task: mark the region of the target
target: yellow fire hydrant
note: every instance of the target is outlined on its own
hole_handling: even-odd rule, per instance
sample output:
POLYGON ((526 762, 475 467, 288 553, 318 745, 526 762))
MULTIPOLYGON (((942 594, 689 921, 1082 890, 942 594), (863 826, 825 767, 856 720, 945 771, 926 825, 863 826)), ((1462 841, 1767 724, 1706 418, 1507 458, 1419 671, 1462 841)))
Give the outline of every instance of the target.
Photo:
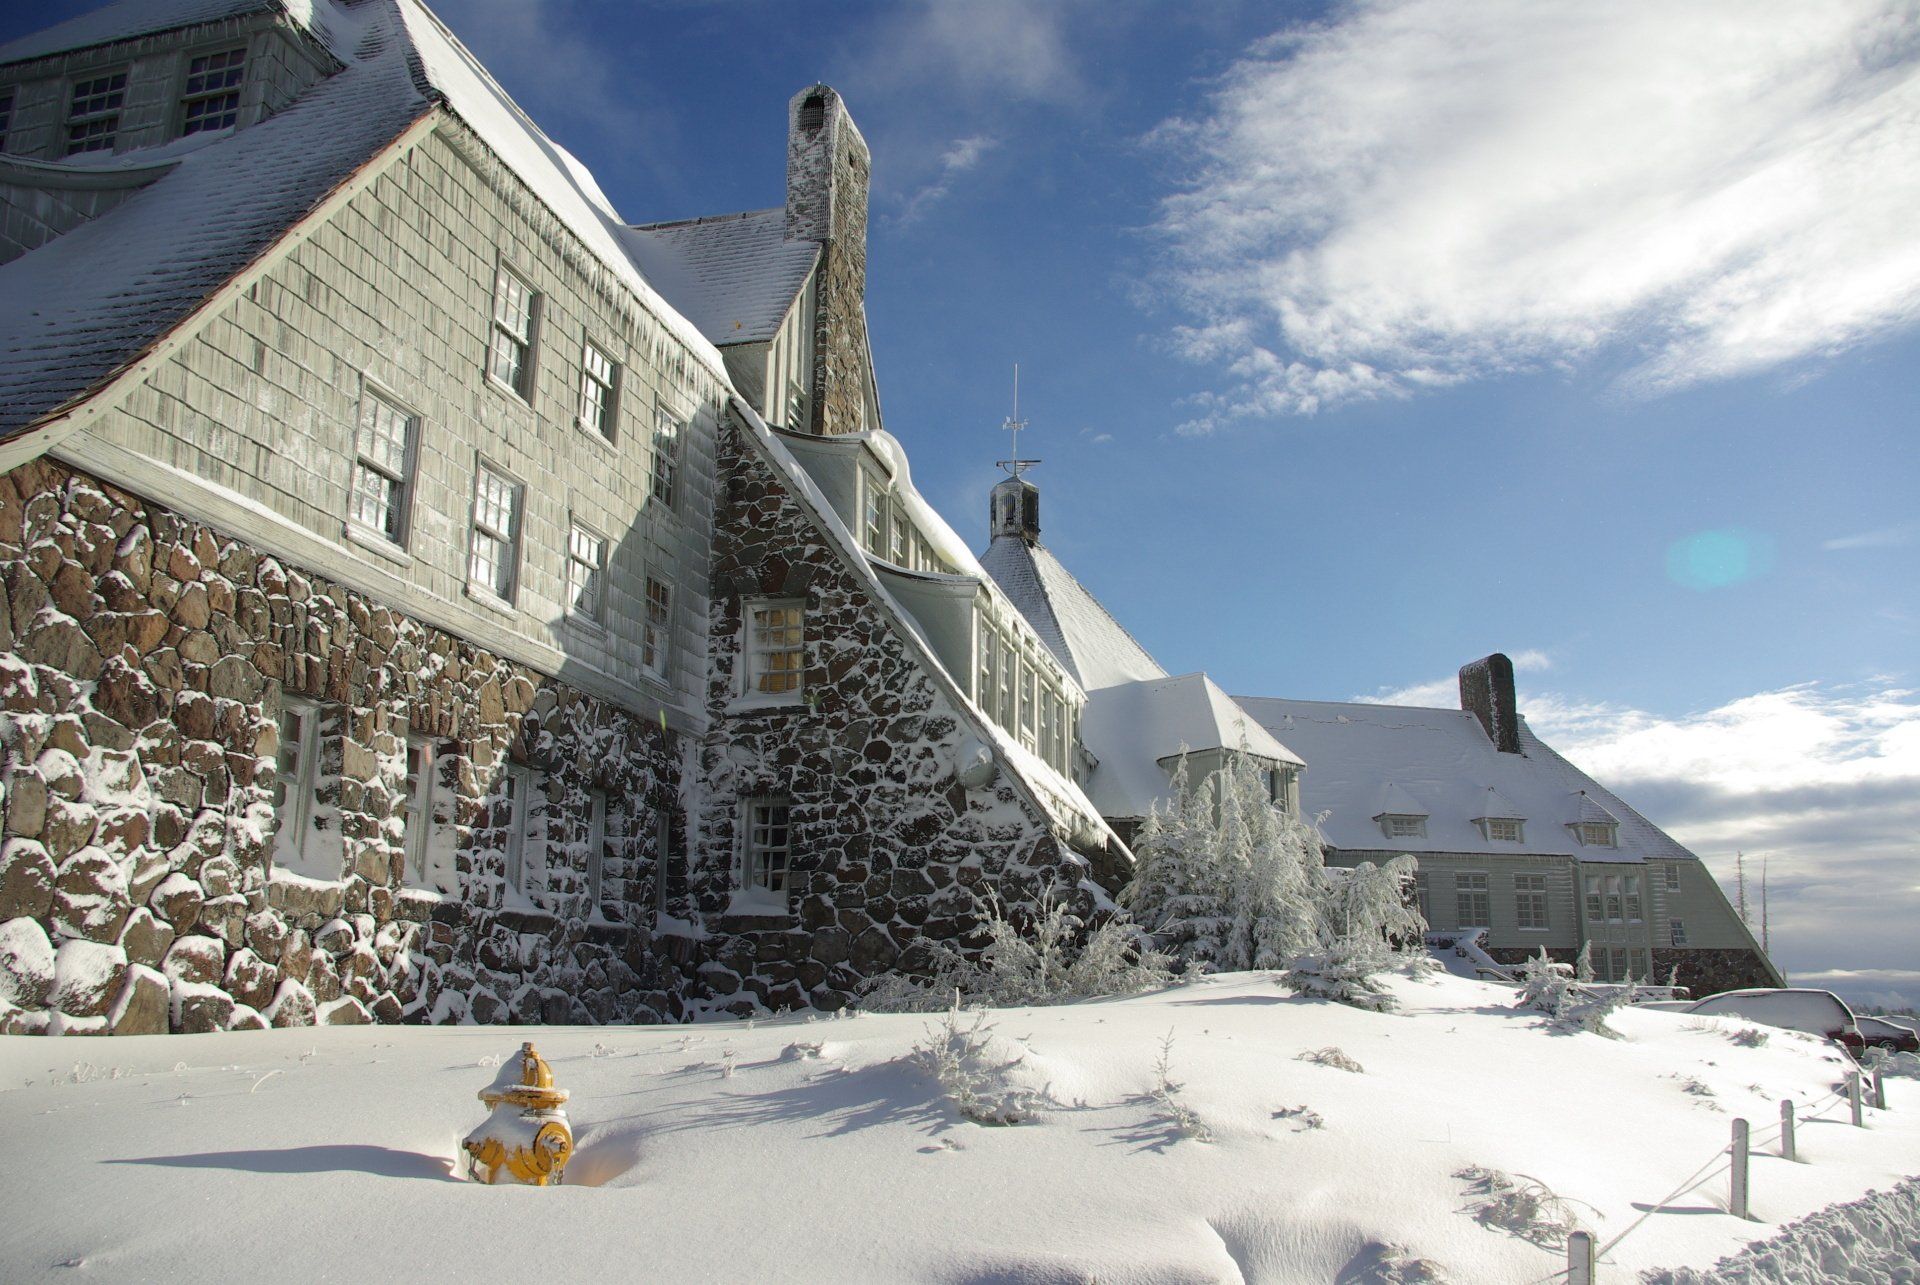
POLYGON ((489 1184, 508 1182, 540 1186, 559 1183, 574 1146, 570 1125, 563 1107, 569 1092, 554 1087, 551 1067, 527 1041, 518 1054, 504 1062, 494 1082, 477 1094, 490 1111, 488 1119, 464 1139, 470 1179, 489 1184))

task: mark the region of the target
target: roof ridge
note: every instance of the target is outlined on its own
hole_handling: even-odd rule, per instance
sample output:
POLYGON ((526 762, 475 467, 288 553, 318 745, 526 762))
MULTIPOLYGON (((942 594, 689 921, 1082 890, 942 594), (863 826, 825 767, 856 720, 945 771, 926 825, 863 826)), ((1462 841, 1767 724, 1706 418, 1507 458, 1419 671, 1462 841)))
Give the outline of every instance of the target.
POLYGON ((743 220, 759 215, 765 215, 783 211, 784 205, 751 210, 645 223, 626 224, 629 230, 639 232, 658 231, 704 224, 720 223, 733 220, 743 220))
MULTIPOLYGON (((1081 594, 1152 664, 1166 675, 1166 669, 1126 628, 1104 605, 1065 565, 1061 560, 1043 545, 1036 541, 1031 547, 1039 552, 1044 553, 1081 594)), ((1048 598, 1051 611, 1051 598, 1043 579, 1041 583, 1041 590, 1048 598)), ((1193 671, 1200 674, 1205 671, 1193 671)))

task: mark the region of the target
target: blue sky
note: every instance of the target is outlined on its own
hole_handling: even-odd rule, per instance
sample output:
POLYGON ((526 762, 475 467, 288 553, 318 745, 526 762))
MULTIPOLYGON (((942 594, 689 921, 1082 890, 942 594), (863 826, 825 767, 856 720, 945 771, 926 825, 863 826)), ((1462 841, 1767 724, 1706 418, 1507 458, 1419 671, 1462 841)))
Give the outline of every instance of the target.
MULTIPOLYGON (((951 0, 937 4, 443 0, 435 8, 550 134, 585 160, 624 216, 647 221, 770 206, 782 201, 786 99, 817 78, 841 90, 875 154, 868 307, 887 426, 909 447, 918 485, 964 535, 980 540, 1017 361, 1046 541, 1173 672, 1204 669, 1234 693, 1452 703, 1445 681, 1462 662, 1499 648, 1519 660, 1523 708, 1548 738, 1729 875, 1736 850, 1770 863, 1775 954, 1794 973, 1867 999, 1920 992, 1920 452, 1914 441, 1920 318, 1920 25, 1900 3, 1565 4, 1556 0, 1382 0, 1360 5, 951 0)), ((93 6, 81 2, 0 18, 2 36, 93 6)))

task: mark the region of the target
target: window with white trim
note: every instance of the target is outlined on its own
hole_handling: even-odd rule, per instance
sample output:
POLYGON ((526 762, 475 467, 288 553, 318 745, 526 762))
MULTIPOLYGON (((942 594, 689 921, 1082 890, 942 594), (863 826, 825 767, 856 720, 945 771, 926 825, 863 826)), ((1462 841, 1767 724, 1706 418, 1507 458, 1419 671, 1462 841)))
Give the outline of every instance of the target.
POLYGON ((70 100, 64 154, 69 156, 94 151, 110 151, 114 149, 127 81, 127 73, 123 70, 93 76, 74 82, 70 100))
POLYGON ((1523 841, 1523 824, 1521 819, 1490 817, 1485 819, 1486 835, 1489 841, 1518 843, 1523 841))
POLYGON ((1605 903, 1602 877, 1595 875, 1586 876, 1586 914, 1589 921, 1598 922, 1605 920, 1605 903))
POLYGON ((672 509, 674 504, 678 469, 678 455, 681 427, 679 420, 664 406, 656 406, 651 458, 650 487, 652 498, 672 509))
POLYGON ((875 557, 884 557, 886 553, 888 503, 885 484, 869 471, 863 470, 861 474, 863 497, 862 541, 866 552, 875 557))
POLYGON ((1671 918, 1669 924, 1670 944, 1675 947, 1683 947, 1688 944, 1684 922, 1678 918, 1671 918))
POLYGON ((505 878, 508 889, 525 893, 529 881, 530 831, 533 820, 534 773, 528 768, 514 765, 506 768, 499 781, 505 827, 505 878))
POLYGON ((1431 926, 1432 916, 1429 874, 1424 870, 1416 870, 1414 878, 1416 905, 1423 921, 1431 926))
POLYGON ((798 602, 751 601, 746 604, 747 630, 747 695, 796 699, 803 695, 805 675, 804 632, 804 607, 798 602))
POLYGON ((604 620, 606 565, 606 540, 575 520, 570 526, 568 552, 569 612, 579 619, 596 624, 604 620))
POLYGON ((589 892, 589 914, 598 913, 603 899, 605 853, 607 829, 608 795, 604 790, 591 789, 587 796, 587 824, 586 869, 589 892))
POLYGON ((910 567, 912 528, 904 508, 897 503, 892 507, 890 541, 886 558, 897 566, 910 567))
POLYGON ((1004 635, 998 635, 998 646, 1000 683, 996 719, 1002 727, 1012 729, 1017 719, 1017 694, 1019 674, 1019 657, 1004 635))
POLYGON ((1670 863, 1665 866, 1664 871, 1665 886, 1667 891, 1676 892, 1680 890, 1681 884, 1680 870, 1678 864, 1670 863))
POLYGON ((285 699, 278 719, 278 740, 272 796, 276 826, 273 847, 273 864, 312 878, 338 878, 340 872, 317 869, 318 845, 312 823, 318 774, 319 734, 319 706, 305 700, 285 699))
POLYGON ((469 561, 469 581, 503 600, 511 601, 517 583, 517 560, 522 492, 520 483, 482 461, 477 467, 469 561))
POLYGON ((1426 817, 1419 815, 1397 814, 1384 814, 1381 819, 1385 836, 1389 838, 1424 838, 1426 834, 1426 817))
POLYGON ((611 442, 615 436, 616 399, 620 370, 619 365, 589 339, 583 342, 580 398, 578 421, 581 427, 611 442))
POLYGON ((643 667, 659 678, 667 674, 670 657, 671 633, 671 586, 649 575, 646 580, 645 620, 643 626, 642 655, 643 667))
POLYGON ((742 887, 783 894, 788 886, 792 846, 791 805, 785 799, 753 799, 747 804, 742 874, 742 887))
POLYGON ((429 848, 433 821, 431 804, 435 755, 435 743, 425 738, 408 736, 405 744, 406 770, 401 817, 403 840, 404 880, 411 887, 427 887, 433 885, 429 868, 429 848))
POLYGON ((1516 925, 1519 929, 1544 931, 1549 929, 1549 910, 1547 890, 1547 879, 1544 874, 1516 873, 1514 879, 1516 914, 1516 925))
POLYGON ((1626 922, 1639 923, 1643 921, 1641 888, 1641 878, 1637 875, 1627 875, 1622 878, 1626 922))
POLYGON ((1610 848, 1616 846, 1616 825, 1608 822, 1581 822, 1576 825, 1576 835, 1583 845, 1610 848))
POLYGON ((1457 920, 1458 927, 1491 927, 1490 896, 1490 876, 1485 872, 1461 871, 1455 875, 1457 920))
POLYGON ((1019 703, 1018 735, 1021 745, 1029 751, 1037 751, 1036 716, 1036 675, 1031 659, 1021 657, 1018 695, 1019 703))
POLYGON ((503 264, 498 267, 493 305, 488 371, 491 377, 523 399, 531 401, 534 346, 540 297, 526 280, 503 264))
POLYGON ((997 660, 998 654, 995 635, 988 617, 983 611, 978 617, 976 648, 977 672, 974 696, 976 703, 989 718, 993 717, 997 687, 997 660))
POLYGON ((355 439, 355 456, 349 501, 349 518, 356 527, 403 547, 407 543, 418 419, 370 388, 364 392, 355 439))
POLYGON ((242 47, 193 57, 190 62, 182 100, 182 135, 229 128, 237 122, 241 86, 245 76, 245 52, 242 47))

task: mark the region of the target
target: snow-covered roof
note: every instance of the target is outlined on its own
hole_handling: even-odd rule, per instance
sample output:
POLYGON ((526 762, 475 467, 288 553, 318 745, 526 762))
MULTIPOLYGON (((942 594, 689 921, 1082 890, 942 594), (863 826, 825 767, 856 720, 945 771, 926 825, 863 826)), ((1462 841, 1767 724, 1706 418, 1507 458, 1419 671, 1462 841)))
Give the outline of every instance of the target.
POLYGON ((821 248, 816 242, 786 239, 785 207, 627 228, 623 237, 628 251, 658 290, 717 346, 768 341, 774 337, 818 260, 821 248))
MULTIPOLYGON (((281 0, 121 0, 17 39, 0 46, 0 66, 168 31, 262 13, 285 11, 290 7, 281 0)), ((300 3, 292 14, 298 20, 310 6, 300 3)))
POLYGON ((1153 803, 1170 796, 1169 762, 1183 752, 1233 748, 1264 759, 1298 765, 1302 760, 1264 728, 1202 672, 1105 686, 1090 693, 1080 721, 1081 740, 1098 761, 1086 790, 1104 817, 1144 817, 1153 803))
POLYGON ((1651 858, 1691 858, 1693 854, 1545 744, 1520 720, 1521 754, 1499 753, 1474 715, 1461 710, 1239 697, 1237 703, 1303 757, 1308 765, 1301 779, 1302 808, 1310 816, 1325 814, 1319 825, 1328 842, 1340 849, 1500 854, 1535 853, 1575 855, 1590 861, 1639 861, 1651 858), (1604 810, 1606 820, 1618 820, 1617 849, 1581 846, 1567 827, 1586 817, 1588 807, 1604 810), (1426 815, 1425 837, 1387 839, 1375 818, 1384 811, 1426 815), (1524 821, 1524 843, 1489 841, 1475 821, 1488 816, 1518 817, 1524 821), (1398 806, 1383 808, 1390 787, 1398 806))
MULTIPOLYGON (((281 113, 182 155, 178 167, 98 218, 0 267, 0 440, 84 400, 184 321, 202 301, 243 271, 436 103, 445 103, 724 386, 728 382, 718 350, 655 291, 623 247, 624 224, 584 167, 536 126, 449 31, 416 0, 285 0, 296 21, 341 57, 345 69, 317 83, 281 113)), ((254 9, 238 0, 139 0, 85 16, 53 49, 81 38, 97 43, 177 27, 180 14, 225 16, 254 9)), ((0 52, 43 47, 36 36, 0 52)))
POLYGON ((1110 685, 1167 677, 1167 673, 1048 549, 1011 534, 995 537, 979 560, 1065 668, 1090 692, 1110 685))

